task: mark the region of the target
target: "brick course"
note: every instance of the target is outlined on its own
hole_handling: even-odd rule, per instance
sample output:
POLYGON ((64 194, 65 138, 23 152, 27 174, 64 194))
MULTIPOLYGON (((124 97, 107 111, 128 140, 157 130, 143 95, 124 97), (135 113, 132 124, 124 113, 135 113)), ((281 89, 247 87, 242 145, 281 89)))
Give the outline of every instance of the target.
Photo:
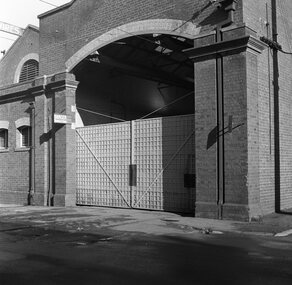
MULTIPOLYGON (((272 54, 270 50, 266 50, 258 59, 260 72, 258 77, 259 91, 259 125, 260 147, 259 160, 260 158, 260 189, 261 205, 263 213, 266 214, 275 211, 275 163, 274 158, 275 154, 274 135, 274 111, 273 75, 272 54), (270 71, 268 64, 270 59, 270 71)), ((280 144, 280 179, 281 183, 280 190, 280 203, 281 209, 292 207, 292 193, 291 189, 292 185, 292 167, 291 162, 292 156, 291 107, 292 100, 291 95, 292 83, 288 75, 291 73, 292 59, 291 55, 285 55, 279 52, 279 89, 279 108, 280 120, 279 124, 280 144)), ((257 1, 247 0, 243 2, 243 15, 246 25, 255 30, 259 36, 267 36, 272 37, 271 16, 271 1, 263 0, 257 1), (269 23, 268 28, 265 23, 269 23)), ((291 17, 292 5, 291 1, 287 0, 278 0, 277 5, 278 39, 279 43, 283 46, 283 50, 292 52, 292 41, 291 37, 292 29, 291 17)))
MULTIPOLYGON (((194 22, 202 27, 202 32, 212 30, 217 22, 227 16, 214 5, 210 5, 204 1, 182 0, 178 1, 170 0, 164 0, 160 1, 152 0, 139 1, 133 0, 115 0, 99 1, 77 0, 73 3, 57 13, 52 12, 40 16, 40 51, 41 65, 40 70, 41 74, 50 74, 66 69, 65 63, 68 59, 85 45, 106 32, 128 23, 149 19, 174 19, 186 21, 194 18, 194 22)), ((242 23, 241 1, 238 2, 238 8, 235 13, 236 22, 242 23)))

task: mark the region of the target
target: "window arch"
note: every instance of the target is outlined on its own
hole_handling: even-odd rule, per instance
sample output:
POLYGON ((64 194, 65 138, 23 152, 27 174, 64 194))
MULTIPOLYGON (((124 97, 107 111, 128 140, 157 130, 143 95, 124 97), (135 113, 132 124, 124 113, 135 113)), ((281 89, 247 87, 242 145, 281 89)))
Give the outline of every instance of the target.
POLYGON ((9 122, 7 121, 1 121, 0 119, 0 151, 8 149, 8 134, 9 122))
POLYGON ((32 135, 30 118, 28 117, 24 117, 15 121, 15 125, 17 130, 16 135, 16 148, 19 149, 26 149, 31 147, 32 141, 32 135))
POLYGON ((37 60, 33 59, 28 59, 23 65, 20 74, 19 79, 19 83, 20 83, 32 80, 36 78, 39 74, 39 64, 37 60))
POLYGON ((4 150, 8 148, 8 130, 3 128, 0 128, 0 150, 4 150))
POLYGON ((18 128, 20 135, 20 147, 25 147, 23 148, 31 147, 31 127, 29 126, 23 126, 19 128, 18 128))

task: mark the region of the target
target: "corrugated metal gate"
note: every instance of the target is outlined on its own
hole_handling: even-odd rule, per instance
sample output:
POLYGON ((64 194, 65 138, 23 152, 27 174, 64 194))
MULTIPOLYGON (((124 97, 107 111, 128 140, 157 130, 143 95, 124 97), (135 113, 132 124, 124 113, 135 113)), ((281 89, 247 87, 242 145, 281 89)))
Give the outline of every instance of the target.
POLYGON ((194 174, 195 165, 194 115, 190 115, 149 119, 77 128, 77 204, 84 205, 136 208, 182 212, 192 212, 194 203, 194 188, 185 187, 185 179, 186 175, 194 174), (136 166, 136 180, 134 186, 130 186, 129 169, 130 164, 136 166))

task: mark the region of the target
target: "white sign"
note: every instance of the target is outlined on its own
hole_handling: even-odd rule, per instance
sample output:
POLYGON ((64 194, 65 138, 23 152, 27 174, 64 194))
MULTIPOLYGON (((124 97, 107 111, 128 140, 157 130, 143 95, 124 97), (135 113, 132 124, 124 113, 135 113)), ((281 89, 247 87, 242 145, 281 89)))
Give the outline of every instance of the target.
POLYGON ((68 118, 67 115, 58 114, 54 114, 54 123, 63 124, 70 124, 71 122, 71 118, 68 118))
POLYGON ((15 35, 20 36, 22 35, 24 30, 21 28, 7 23, 3 22, 0 21, 0 31, 2 31, 15 35))

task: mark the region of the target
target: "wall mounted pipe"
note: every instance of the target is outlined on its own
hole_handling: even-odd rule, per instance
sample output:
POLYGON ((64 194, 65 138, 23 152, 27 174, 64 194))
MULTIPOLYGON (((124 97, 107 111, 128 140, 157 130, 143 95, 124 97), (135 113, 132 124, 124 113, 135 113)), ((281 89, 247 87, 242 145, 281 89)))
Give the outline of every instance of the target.
MULTIPOLYGON (((274 103, 274 137, 275 165, 274 163, 275 169, 275 212, 281 212, 281 189, 280 170, 281 172, 280 165, 280 139, 279 106, 279 70, 278 49, 273 47, 273 69, 274 103)), ((278 43, 278 37, 277 14, 277 0, 271 0, 272 18, 272 37, 274 42, 278 43)))
POLYGON ((30 205, 34 205, 35 184, 35 105, 33 101, 31 104, 30 102, 31 118, 31 146, 30 153, 31 151, 30 160, 31 160, 30 163, 31 167, 30 172, 30 186, 28 198, 28 204, 30 205))
MULTIPOLYGON (((217 196, 218 216, 219 220, 223 218, 223 205, 225 201, 225 164, 224 135, 217 135, 217 171, 218 175, 217 182, 217 196)), ((216 70, 217 92, 217 123, 218 133, 224 129, 224 75, 223 58, 221 54, 217 54, 216 59, 216 70)), ((221 28, 231 25, 234 21, 234 15, 236 0, 232 0, 234 1, 230 1, 230 4, 224 8, 228 15, 227 19, 217 24, 216 29, 216 44, 223 41, 221 28)), ((220 8, 222 7, 220 4, 220 8)))

